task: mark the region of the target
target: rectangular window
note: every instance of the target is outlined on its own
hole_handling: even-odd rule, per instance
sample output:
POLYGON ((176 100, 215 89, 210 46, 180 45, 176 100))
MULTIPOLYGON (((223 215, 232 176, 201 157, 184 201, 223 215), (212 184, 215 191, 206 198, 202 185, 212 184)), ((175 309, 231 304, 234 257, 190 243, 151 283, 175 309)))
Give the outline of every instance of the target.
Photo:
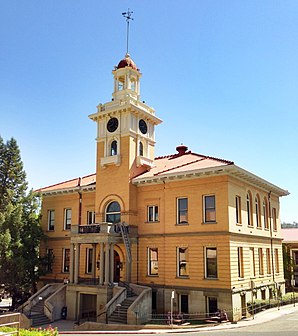
POLYGON ((93 267, 93 249, 91 248, 87 248, 86 251, 86 273, 92 273, 93 267))
POLYGON ((70 208, 66 208, 68 209, 65 209, 64 214, 64 230, 70 230, 71 228, 71 224, 72 210, 70 208))
POLYGON ((256 276, 255 267, 255 257, 254 248, 250 248, 250 277, 254 278, 256 276))
POLYGON ((178 198, 177 201, 177 224, 184 224, 188 223, 188 199, 186 198, 178 198))
POLYGON ((205 277, 208 278, 217 278, 217 248, 215 247, 206 247, 205 252, 205 277))
POLYGON ((275 269, 276 273, 279 273, 280 272, 279 265, 279 253, 278 249, 275 249, 275 269))
POLYGON ((238 277, 240 278, 244 278, 243 261, 243 247, 238 247, 238 277))
POLYGON ((70 249, 63 249, 63 272, 67 273, 69 272, 70 262, 70 249))
POLYGON ((154 276, 158 275, 158 248, 148 248, 148 275, 154 275, 154 276))
POLYGON ((147 221, 150 222, 155 222, 159 221, 159 217, 158 206, 154 205, 155 206, 148 206, 147 209, 147 221))
POLYGON ((262 248, 258 248, 259 265, 259 275, 264 275, 264 271, 263 256, 263 252, 262 248))
POLYGON ((240 196, 236 196, 235 200, 236 212, 236 223, 240 224, 242 223, 241 216, 241 198, 240 196))
POLYGON ((87 211, 87 224, 94 224, 95 222, 95 211, 87 211))
POLYGON ((271 274, 271 257, 270 250, 268 247, 266 250, 266 256, 267 270, 267 274, 271 274))
POLYGON ((273 224, 273 230, 276 231, 277 231, 277 213, 276 208, 272 208, 272 212, 273 224))
POLYGON ((50 231, 54 231, 55 227, 55 210, 49 210, 48 213, 48 230, 50 231))
POLYGON ((178 277, 180 277, 189 276, 188 263, 188 248, 177 247, 177 273, 178 277))
POLYGON ((215 200, 215 195, 207 195, 209 196, 204 196, 204 222, 206 223, 210 222, 214 222, 216 221, 216 217, 215 200))
POLYGON ((52 273, 53 271, 52 267, 53 265, 54 256, 53 249, 47 249, 47 262, 46 269, 48 273, 52 273))

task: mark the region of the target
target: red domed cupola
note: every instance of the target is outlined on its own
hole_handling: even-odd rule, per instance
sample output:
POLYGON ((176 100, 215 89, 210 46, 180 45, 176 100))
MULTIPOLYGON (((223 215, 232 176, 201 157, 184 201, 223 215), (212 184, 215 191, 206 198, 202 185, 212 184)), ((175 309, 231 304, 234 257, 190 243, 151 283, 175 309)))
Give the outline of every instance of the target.
POLYGON ((139 71, 139 69, 138 69, 136 64, 135 63, 131 58, 129 54, 126 54, 124 59, 123 59, 119 62, 117 67, 115 68, 119 69, 127 67, 127 66, 130 67, 135 70, 139 71))

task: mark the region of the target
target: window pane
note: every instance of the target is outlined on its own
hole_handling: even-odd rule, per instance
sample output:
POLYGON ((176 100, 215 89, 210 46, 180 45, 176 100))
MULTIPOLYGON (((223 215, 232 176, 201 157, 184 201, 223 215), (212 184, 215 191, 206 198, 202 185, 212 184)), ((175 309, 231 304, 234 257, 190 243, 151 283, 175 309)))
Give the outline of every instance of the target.
POLYGON ((217 278, 217 249, 215 248, 206 248, 206 277, 209 278, 217 278))
POLYGON ((148 251, 149 265, 149 275, 158 275, 158 249, 156 248, 152 249, 150 247, 148 251))
POLYGON ((188 199, 186 198, 181 198, 179 199, 178 200, 178 221, 177 219, 178 224, 181 223, 188 223, 188 199))
POLYGON ((204 196, 205 216, 204 221, 207 222, 215 222, 216 220, 215 202, 215 196, 213 195, 209 196, 204 196))

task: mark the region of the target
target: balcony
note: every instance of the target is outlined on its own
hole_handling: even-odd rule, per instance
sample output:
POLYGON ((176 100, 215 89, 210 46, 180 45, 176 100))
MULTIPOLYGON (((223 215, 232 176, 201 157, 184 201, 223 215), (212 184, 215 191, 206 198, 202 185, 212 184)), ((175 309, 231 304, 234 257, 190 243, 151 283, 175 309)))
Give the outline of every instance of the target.
POLYGON ((122 239, 120 228, 116 224, 103 222, 103 223, 90 224, 82 225, 71 225, 71 243, 94 243, 103 242, 107 240, 112 238, 115 242, 122 239))

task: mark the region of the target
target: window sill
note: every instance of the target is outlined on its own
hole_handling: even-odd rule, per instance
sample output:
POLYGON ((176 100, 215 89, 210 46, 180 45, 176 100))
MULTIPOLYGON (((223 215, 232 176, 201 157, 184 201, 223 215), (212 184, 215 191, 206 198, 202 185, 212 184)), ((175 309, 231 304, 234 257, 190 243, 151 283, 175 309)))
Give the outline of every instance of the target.
POLYGON ((187 222, 183 223, 178 223, 174 224, 177 226, 186 226, 190 224, 187 222))
POLYGON ((242 226, 242 223, 240 223, 236 222, 237 227, 238 226, 242 226))
POLYGON ((160 223, 160 221, 146 221, 143 223, 148 224, 160 223))
POLYGON ((204 280, 219 280, 219 278, 213 278, 205 277, 204 280))
POLYGON ((238 281, 244 281, 245 280, 244 277, 238 277, 238 281))
POLYGON ((255 227, 259 230, 262 230, 262 227, 255 227))
POLYGON ((263 230, 268 231, 269 231, 269 228, 266 228, 263 230))
POLYGON ((176 276, 176 279, 190 279, 189 275, 183 275, 185 276, 180 275, 182 276, 176 276))
POLYGON ((152 278, 150 277, 155 278, 159 277, 159 275, 153 275, 147 274, 147 277, 152 278))
POLYGON ((217 224, 217 221, 211 221, 205 222, 207 221, 201 223, 204 224, 217 224))
POLYGON ((252 225, 248 225, 248 228, 252 228, 251 229, 255 227, 252 225))

